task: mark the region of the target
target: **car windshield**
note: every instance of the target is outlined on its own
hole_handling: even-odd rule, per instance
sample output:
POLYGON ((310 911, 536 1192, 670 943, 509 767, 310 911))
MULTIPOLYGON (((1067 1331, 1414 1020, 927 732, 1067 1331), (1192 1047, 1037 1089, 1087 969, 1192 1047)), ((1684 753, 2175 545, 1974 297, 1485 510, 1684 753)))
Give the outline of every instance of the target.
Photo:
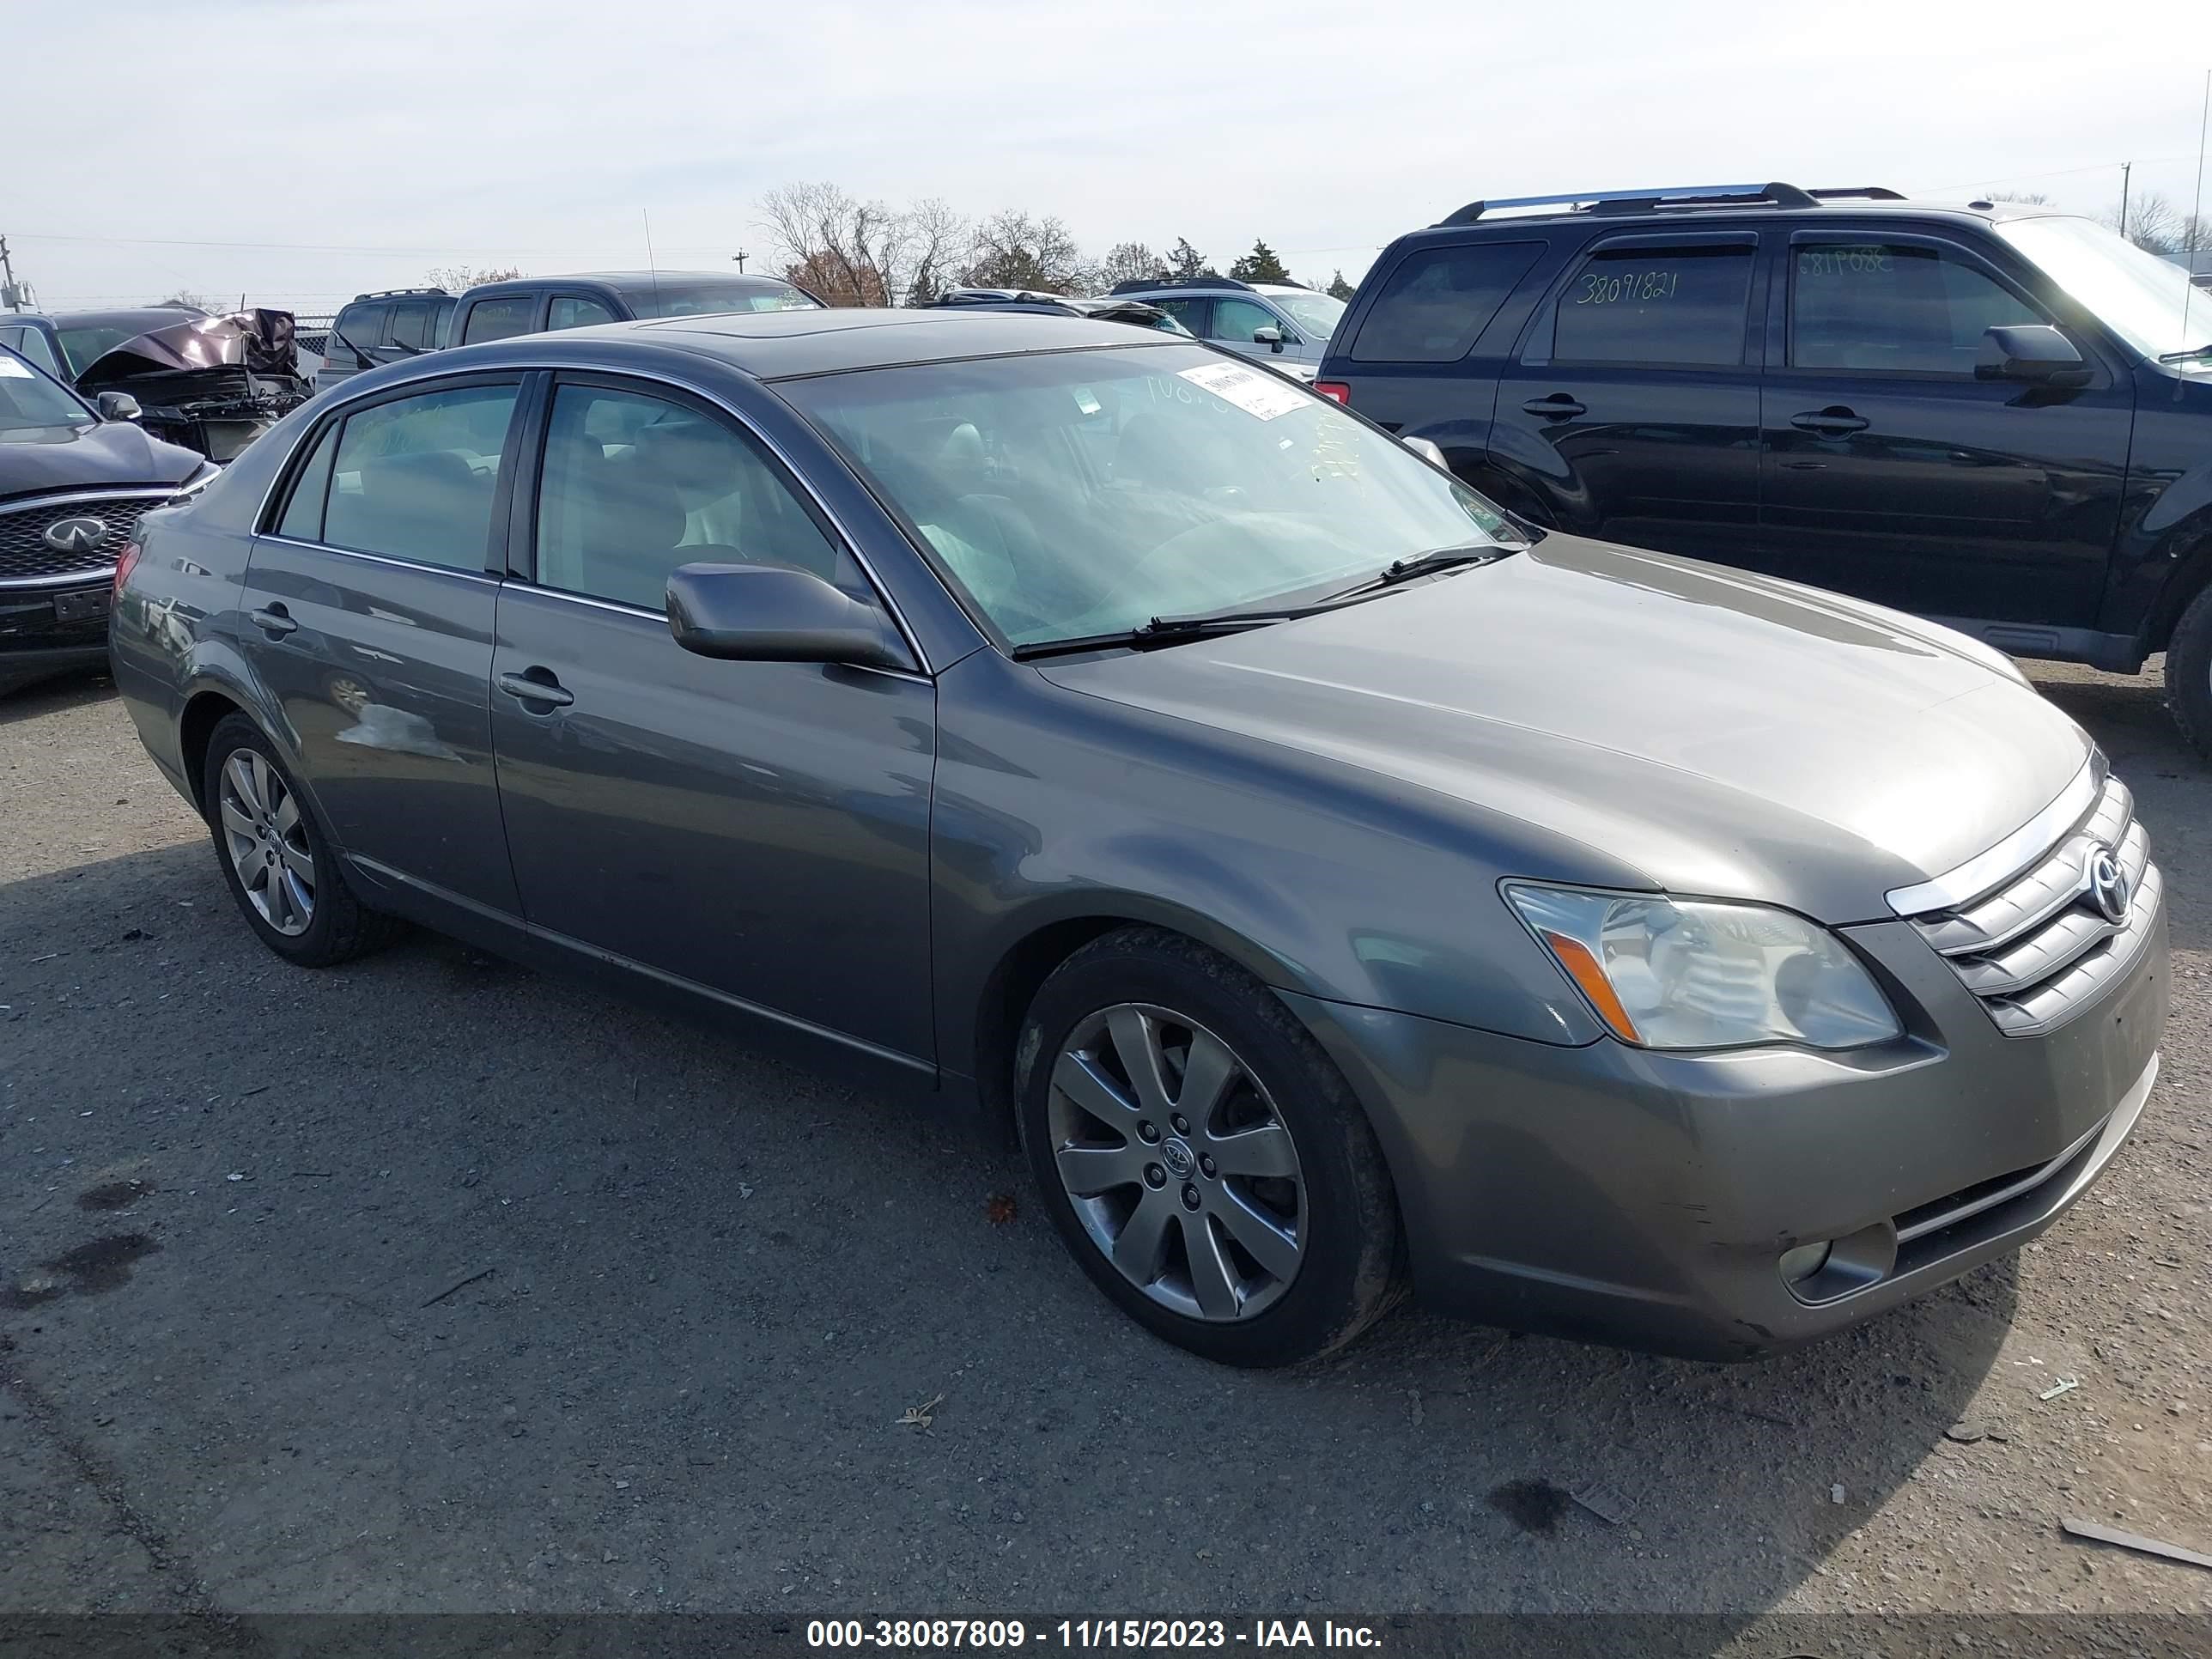
MULTIPOLYGON (((145 327, 125 325, 91 325, 73 327, 60 325, 57 331, 64 356, 67 359, 73 374, 82 374, 92 363, 113 348, 150 331, 145 327)), ((181 315, 176 320, 191 320, 181 315)))
POLYGON ((2182 266, 2142 249, 2105 226, 2087 219, 2062 216, 2037 216, 1999 221, 1996 230, 2075 300, 2137 349, 2150 356, 2203 348, 2212 342, 2212 294, 2193 289, 2182 266))
POLYGON ((0 434, 18 433, 97 423, 98 416, 76 397, 10 350, 0 347, 0 434))
POLYGON ((1491 504, 1336 406, 1277 375, 1194 345, 1168 343, 874 369, 786 382, 780 387, 916 527, 947 579, 1016 647, 1140 628, 1155 617, 1187 617, 1317 598, 1378 574, 1391 562, 1446 547, 1506 544, 1515 533, 1491 504))
POLYGON ((1273 305, 1289 315, 1303 332, 1317 341, 1324 341, 1332 335, 1347 308, 1344 302, 1322 293, 1270 293, 1266 296, 1273 305))
POLYGON ((638 319, 660 319, 733 312, 816 309, 820 307, 800 289, 786 283, 766 286, 757 281, 717 283, 664 282, 623 288, 623 298, 638 319))

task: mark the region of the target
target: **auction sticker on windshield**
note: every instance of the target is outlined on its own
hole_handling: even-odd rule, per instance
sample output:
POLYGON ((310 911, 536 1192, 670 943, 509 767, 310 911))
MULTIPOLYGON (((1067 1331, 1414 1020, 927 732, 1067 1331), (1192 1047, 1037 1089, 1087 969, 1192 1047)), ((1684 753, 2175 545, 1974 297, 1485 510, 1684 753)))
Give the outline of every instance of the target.
POLYGON ((0 378, 32 378, 33 372, 26 365, 18 362, 10 356, 0 356, 0 378))
POLYGON ((1266 422, 1306 406, 1312 399, 1295 386, 1270 374, 1226 363, 1206 365, 1179 371, 1179 377, 1266 422))

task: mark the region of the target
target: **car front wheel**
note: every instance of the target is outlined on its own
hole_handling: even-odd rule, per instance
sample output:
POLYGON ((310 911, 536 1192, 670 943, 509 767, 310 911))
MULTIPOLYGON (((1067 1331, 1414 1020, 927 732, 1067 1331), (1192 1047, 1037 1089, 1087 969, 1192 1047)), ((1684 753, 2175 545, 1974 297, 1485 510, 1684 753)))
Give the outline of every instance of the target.
POLYGON ((1243 1366, 1279 1365, 1320 1356, 1349 1343, 1388 1308, 1394 1294, 1398 1242, 1397 1207, 1378 1146, 1350 1087, 1312 1038, 1266 987, 1229 960, 1177 934, 1133 927, 1107 935, 1069 957, 1037 993, 1018 1048, 1021 1135, 1046 1205, 1072 1250, 1104 1293, 1154 1332, 1203 1357, 1243 1366))
POLYGON ((2178 621, 2168 644, 2166 667, 2167 700, 2171 712, 2185 738, 2208 761, 2212 761, 2212 584, 2198 593, 2178 621))

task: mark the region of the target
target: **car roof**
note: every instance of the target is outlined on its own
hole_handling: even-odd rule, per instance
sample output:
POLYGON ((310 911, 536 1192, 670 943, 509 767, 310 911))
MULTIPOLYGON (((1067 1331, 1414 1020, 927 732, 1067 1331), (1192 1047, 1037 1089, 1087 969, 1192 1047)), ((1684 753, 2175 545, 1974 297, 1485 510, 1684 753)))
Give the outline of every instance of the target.
POLYGON ((1780 182, 1760 185, 1711 185, 1638 190, 1616 190, 1470 202, 1435 223, 1406 234, 1407 237, 1482 229, 1577 225, 1615 227, 1664 224, 1729 225, 1786 217, 1813 226, 1829 216, 1860 213, 1978 219, 1984 222, 2060 215, 2060 210, 2041 204, 2008 203, 1983 198, 1942 202, 1917 199, 1883 186, 1801 188, 1780 182))
POLYGON ((204 319, 212 314, 198 309, 178 307, 149 306, 118 308, 55 311, 46 314, 58 327, 134 325, 143 332, 179 323, 204 319))
MULTIPOLYGON (((975 307, 896 309, 839 308, 799 311, 740 312, 604 325, 457 349, 498 362, 522 361, 550 342, 621 341, 674 349, 720 361, 759 379, 772 380, 854 369, 1099 347, 1143 348, 1190 342, 1186 337, 1063 313, 975 307)), ((453 355, 437 354, 441 366, 454 366, 453 355)))
POLYGON ((460 298, 514 292, 532 292, 551 286, 592 284, 623 291, 648 289, 659 283, 711 283, 727 286, 740 291, 769 291, 794 287, 783 277, 719 270, 652 270, 556 273, 476 284, 466 289, 460 298))

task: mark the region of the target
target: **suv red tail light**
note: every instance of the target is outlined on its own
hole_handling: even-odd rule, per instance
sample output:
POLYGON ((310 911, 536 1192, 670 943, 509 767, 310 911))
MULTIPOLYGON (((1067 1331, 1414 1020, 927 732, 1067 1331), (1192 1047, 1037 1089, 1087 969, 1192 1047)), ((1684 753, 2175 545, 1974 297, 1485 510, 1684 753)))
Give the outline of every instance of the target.
POLYGON ((1313 391, 1341 404, 1348 407, 1350 403, 1350 388, 1346 383, 1322 380, 1316 380, 1311 384, 1313 391))
POLYGON ((112 582, 112 594, 118 599, 125 583, 140 557, 142 550, 135 539, 125 543, 118 553, 114 568, 112 582))

